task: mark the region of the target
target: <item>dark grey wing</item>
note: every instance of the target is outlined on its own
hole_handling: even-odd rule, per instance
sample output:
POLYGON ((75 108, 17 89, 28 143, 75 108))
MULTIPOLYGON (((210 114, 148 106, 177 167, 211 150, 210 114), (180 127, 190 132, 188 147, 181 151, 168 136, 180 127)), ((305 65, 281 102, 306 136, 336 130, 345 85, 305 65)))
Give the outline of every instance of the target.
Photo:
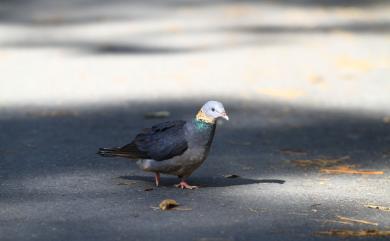
POLYGON ((152 128, 144 129, 142 133, 138 134, 133 141, 133 142, 121 148, 121 152, 128 153, 138 158, 149 159, 147 158, 153 159, 159 161, 169 159, 175 156, 180 155, 188 149, 188 144, 185 138, 185 133, 184 129, 185 121, 169 121, 153 126, 152 128))

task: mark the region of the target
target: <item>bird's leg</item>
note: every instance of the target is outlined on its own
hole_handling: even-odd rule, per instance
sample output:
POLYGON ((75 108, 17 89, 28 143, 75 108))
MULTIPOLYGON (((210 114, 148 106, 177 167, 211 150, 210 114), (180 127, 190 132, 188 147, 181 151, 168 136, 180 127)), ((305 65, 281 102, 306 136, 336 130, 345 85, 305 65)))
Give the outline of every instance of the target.
POLYGON ((155 174, 155 183, 157 187, 159 186, 160 182, 160 174, 161 173, 157 172, 155 174))
POLYGON ((192 186, 187 183, 182 177, 180 183, 175 185, 177 187, 183 189, 196 189, 200 187, 196 186, 192 186))

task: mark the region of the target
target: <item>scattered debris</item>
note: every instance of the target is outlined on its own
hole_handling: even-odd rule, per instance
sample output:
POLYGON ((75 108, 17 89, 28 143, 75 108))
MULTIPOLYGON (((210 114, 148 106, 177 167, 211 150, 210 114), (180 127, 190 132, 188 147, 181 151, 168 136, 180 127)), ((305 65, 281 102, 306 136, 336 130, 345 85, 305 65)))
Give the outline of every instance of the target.
POLYGON ((337 217, 340 221, 349 222, 364 224, 376 226, 378 226, 378 223, 371 222, 371 221, 356 219, 340 216, 337 216, 337 217))
POLYGON ((341 166, 337 166, 330 168, 321 168, 320 171, 321 173, 334 174, 354 174, 373 175, 382 175, 385 173, 382 171, 378 171, 360 170, 356 170, 354 165, 339 165, 341 166))
POLYGON ((152 188, 148 188, 144 189, 144 191, 151 191, 155 189, 152 188))
POLYGON ((299 167, 326 167, 334 165, 339 163, 344 160, 346 160, 350 158, 349 156, 346 156, 335 159, 315 159, 309 160, 311 159, 303 160, 295 160, 289 161, 299 167))
POLYGON ((163 200, 159 205, 159 208, 164 211, 167 210, 171 209, 178 206, 179 205, 175 200, 171 199, 167 199, 163 200))
POLYGON ((363 205, 368 208, 381 210, 384 211, 390 211, 390 207, 387 207, 375 205, 367 204, 369 205, 363 205))
POLYGON ((306 155, 307 153, 306 151, 301 149, 297 149, 283 148, 284 149, 280 149, 280 152, 285 155, 306 155))
POLYGON ((238 178, 241 176, 234 174, 227 174, 229 175, 224 175, 225 178, 238 178))
POLYGON ((158 112, 153 112, 145 113, 144 117, 147 118, 165 118, 170 116, 170 112, 166 111, 156 111, 158 112))
POLYGON ((328 231, 324 231, 314 233, 317 235, 335 236, 340 237, 385 237, 390 236, 390 230, 332 230, 328 231))

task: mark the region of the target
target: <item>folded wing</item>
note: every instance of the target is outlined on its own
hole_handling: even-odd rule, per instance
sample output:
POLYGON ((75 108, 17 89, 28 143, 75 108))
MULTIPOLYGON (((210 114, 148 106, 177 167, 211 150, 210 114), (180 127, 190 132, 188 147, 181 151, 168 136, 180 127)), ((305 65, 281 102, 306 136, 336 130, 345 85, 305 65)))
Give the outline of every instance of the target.
POLYGON ((157 161, 160 161, 172 158, 172 157, 180 155, 187 150, 188 144, 185 138, 185 133, 184 129, 185 121, 169 121, 153 126, 152 128, 144 129, 142 133, 138 134, 132 142, 118 149, 118 156, 122 156, 137 159, 153 159, 157 161))

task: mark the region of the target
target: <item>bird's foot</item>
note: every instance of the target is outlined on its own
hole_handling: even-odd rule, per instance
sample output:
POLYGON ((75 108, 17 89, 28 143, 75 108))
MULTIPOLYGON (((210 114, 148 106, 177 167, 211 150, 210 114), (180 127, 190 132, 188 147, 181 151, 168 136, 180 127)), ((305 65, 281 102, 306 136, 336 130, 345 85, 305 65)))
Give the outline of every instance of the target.
POLYGON ((177 187, 183 189, 197 189, 200 187, 196 186, 192 186, 187 183, 188 182, 182 181, 180 183, 175 185, 177 187))
POLYGON ((160 174, 161 173, 157 172, 155 174, 155 181, 156 187, 158 187, 160 183, 160 174))

